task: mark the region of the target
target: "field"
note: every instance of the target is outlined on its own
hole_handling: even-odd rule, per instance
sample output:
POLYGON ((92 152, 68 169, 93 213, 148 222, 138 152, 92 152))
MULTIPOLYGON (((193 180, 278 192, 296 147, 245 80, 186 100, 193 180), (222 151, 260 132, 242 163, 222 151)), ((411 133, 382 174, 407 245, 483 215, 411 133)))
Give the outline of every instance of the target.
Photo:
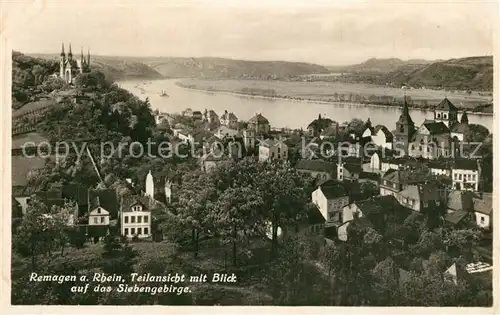
MULTIPOLYGON (((338 101, 341 94, 348 100, 351 94, 364 102, 383 105, 385 99, 389 99, 393 97, 397 99, 403 99, 403 90, 396 88, 383 86, 364 84, 328 82, 300 82, 278 81, 244 80, 213 80, 187 79, 179 82, 179 86, 195 89, 265 96, 318 101, 338 101)), ((477 92, 472 92, 470 96, 464 92, 448 92, 436 90, 424 89, 407 89, 405 94, 411 98, 412 107, 433 107, 446 97, 459 108, 466 108, 470 110, 481 104, 492 103, 492 97, 484 94, 481 95, 477 92)))

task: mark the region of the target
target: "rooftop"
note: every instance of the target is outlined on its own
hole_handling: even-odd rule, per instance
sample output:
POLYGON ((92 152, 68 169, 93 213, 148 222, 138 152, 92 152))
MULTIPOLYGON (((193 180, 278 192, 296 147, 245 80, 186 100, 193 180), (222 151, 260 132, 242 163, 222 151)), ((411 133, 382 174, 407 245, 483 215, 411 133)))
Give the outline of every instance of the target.
POLYGON ((348 196, 348 193, 344 184, 335 180, 329 180, 325 182, 317 189, 321 189, 321 190, 327 199, 333 199, 348 196))
POLYGON ((258 113, 248 121, 248 123, 259 124, 269 124, 269 123, 268 119, 267 119, 259 113, 258 113))
POLYGON ((331 172, 335 171, 335 164, 330 162, 328 162, 321 160, 316 160, 302 159, 297 162, 296 169, 301 170, 305 170, 321 172, 331 172))
POLYGON ((438 110, 454 111, 458 111, 458 109, 449 99, 445 97, 436 107, 435 109, 438 110))

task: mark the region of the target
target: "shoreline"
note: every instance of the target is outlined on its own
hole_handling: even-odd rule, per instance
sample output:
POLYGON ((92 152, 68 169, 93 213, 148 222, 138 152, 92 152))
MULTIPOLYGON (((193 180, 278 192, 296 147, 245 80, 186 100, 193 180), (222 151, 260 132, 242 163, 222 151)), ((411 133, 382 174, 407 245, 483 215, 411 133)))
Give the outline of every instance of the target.
MULTIPOLYGON (((274 100, 285 100, 308 103, 327 105, 353 106, 362 107, 370 107, 391 109, 392 108, 402 108, 402 106, 380 105, 374 104, 352 103, 348 102, 332 101, 305 99, 283 96, 269 96, 249 94, 245 93, 228 91, 220 90, 210 90, 199 88, 194 87, 190 87, 179 84, 179 80, 174 84, 181 88, 200 92, 204 93, 208 93, 230 95, 241 97, 245 97, 261 99, 274 100)), ((465 111, 469 114, 481 116, 489 116, 493 117, 493 113, 477 111, 477 112, 467 110, 465 111)), ((426 112, 433 111, 433 108, 424 108, 408 106, 410 110, 418 110, 422 112, 426 112)), ((463 109, 459 109, 459 111, 463 111, 463 109)))

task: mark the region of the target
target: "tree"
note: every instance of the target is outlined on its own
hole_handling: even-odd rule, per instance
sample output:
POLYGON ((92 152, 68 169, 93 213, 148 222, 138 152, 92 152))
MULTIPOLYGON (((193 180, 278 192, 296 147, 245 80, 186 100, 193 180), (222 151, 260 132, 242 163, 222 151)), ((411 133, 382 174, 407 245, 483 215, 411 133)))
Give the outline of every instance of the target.
POLYGON ((36 271, 36 258, 39 254, 46 253, 51 254, 51 250, 58 244, 62 247, 62 253, 66 242, 65 229, 70 217, 69 209, 71 205, 66 206, 61 208, 54 206, 50 208, 38 198, 33 198, 28 206, 27 212, 22 221, 14 236, 14 240, 13 245, 16 250, 20 252, 31 256, 32 265, 32 269, 36 271))
POLYGON ((191 228, 192 234, 192 242, 194 253, 194 258, 197 258, 199 249, 199 243, 200 233, 208 231, 209 226, 208 215, 213 208, 213 201, 215 197, 215 187, 209 176, 205 173, 198 170, 183 176, 182 185, 179 196, 178 211, 179 216, 186 225, 191 228))
POLYGON ((217 229, 221 228, 224 234, 232 243, 232 255, 233 265, 237 265, 237 244, 240 239, 247 237, 256 230, 263 230, 264 224, 257 211, 263 206, 263 199, 252 191, 251 187, 231 187, 223 192, 219 197, 214 208, 215 216, 212 220, 217 229))

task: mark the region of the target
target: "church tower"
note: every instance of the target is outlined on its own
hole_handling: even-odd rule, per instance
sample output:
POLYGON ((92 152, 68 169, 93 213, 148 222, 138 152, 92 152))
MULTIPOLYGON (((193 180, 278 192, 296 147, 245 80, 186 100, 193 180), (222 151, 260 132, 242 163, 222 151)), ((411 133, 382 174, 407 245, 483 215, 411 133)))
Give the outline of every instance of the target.
POLYGON ((81 73, 85 72, 84 71, 86 60, 84 59, 83 48, 83 47, 81 47, 81 54, 80 59, 79 72, 81 73))
POLYGON ((434 111, 434 120, 437 122, 443 122, 449 129, 456 123, 458 123, 458 108, 445 97, 436 107, 434 111))
POLYGON ((154 180, 150 170, 146 177, 146 181, 145 186, 146 190, 145 195, 151 198, 152 199, 154 199, 154 180))
POLYGON ((60 77, 62 78, 64 77, 65 65, 66 57, 64 49, 64 43, 62 43, 62 47, 60 55, 60 77))
POLYGON ((394 148, 404 149, 405 154, 408 154, 408 147, 411 140, 415 132, 415 125, 409 113, 409 110, 405 94, 404 101, 403 110, 401 115, 400 115, 399 119, 396 123, 396 128, 394 136, 394 148))

